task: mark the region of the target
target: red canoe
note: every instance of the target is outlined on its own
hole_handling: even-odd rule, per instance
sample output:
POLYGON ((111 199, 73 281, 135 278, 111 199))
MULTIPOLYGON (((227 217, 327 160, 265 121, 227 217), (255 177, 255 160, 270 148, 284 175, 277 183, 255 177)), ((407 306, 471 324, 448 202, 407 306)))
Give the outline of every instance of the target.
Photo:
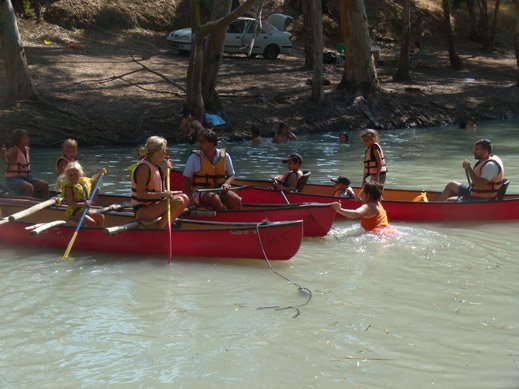
MULTIPOLYGON (((270 260, 287 260, 293 257, 299 249, 302 241, 303 221, 250 223, 230 223, 210 222, 178 219, 172 229, 173 257, 207 257, 264 259, 265 255, 270 260)), ((0 209, 3 217, 0 221, 0 241, 22 245, 58 249, 64 251, 74 232, 76 226, 64 225, 53 227, 36 236, 32 235, 30 229, 39 224, 64 219, 64 206, 54 206, 39 211, 18 221, 8 222, 8 216, 37 204, 35 200, 6 198, 0 198, 0 209)), ((167 257, 169 246, 166 230, 153 228, 135 229, 128 229, 116 235, 107 235, 104 229, 86 228, 81 229, 75 242, 74 250, 91 251, 147 256, 160 256, 167 257)), ((118 213, 105 213, 106 218, 105 227, 123 226, 133 221, 131 216, 118 213)))
MULTIPOLYGON (((303 236, 308 237, 321 237, 326 235, 332 227, 336 213, 331 203, 306 203, 289 205, 285 204, 243 204, 243 209, 238 211, 215 211, 202 209, 186 212, 180 216, 184 219, 223 222, 242 222, 255 223, 267 220, 271 222, 280 221, 303 220, 303 236)), ((97 204, 103 206, 113 204, 129 202, 129 197, 110 195, 100 195, 97 204)))
MULTIPOLYGON (((484 221, 519 220, 519 195, 505 195, 503 199, 483 202, 443 202, 435 201, 441 192, 414 190, 404 190, 385 188, 383 204, 391 221, 428 222, 484 221), (426 193, 428 201, 415 201, 422 193, 426 193)), ((237 179, 232 183, 238 186, 248 186, 238 191, 244 202, 259 203, 274 203, 281 204, 285 203, 283 196, 277 191, 268 189, 271 183, 265 180, 237 179)), ((291 204, 295 204, 307 202, 328 203, 339 200, 333 196, 333 185, 306 184, 302 192, 296 193, 285 193, 288 200, 291 204)), ((343 208, 352 209, 359 207, 362 203, 355 200, 340 199, 343 208)), ((181 182, 181 173, 172 171, 172 177, 177 184, 181 182)), ((356 194, 361 189, 355 188, 356 194)))

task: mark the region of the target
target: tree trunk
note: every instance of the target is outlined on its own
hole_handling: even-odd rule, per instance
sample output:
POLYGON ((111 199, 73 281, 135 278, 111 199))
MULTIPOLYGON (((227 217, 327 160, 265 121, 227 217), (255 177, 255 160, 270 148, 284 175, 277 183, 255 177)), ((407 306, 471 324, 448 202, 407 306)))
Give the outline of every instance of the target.
MULTIPOLYGON (((203 65, 204 69, 202 76, 202 96, 206 109, 213 112, 221 113, 222 106, 216 91, 216 84, 223 52, 223 43, 227 29, 227 25, 222 28, 214 31, 209 34, 207 38, 203 65)), ((222 0, 213 2, 211 20, 217 20, 229 14, 231 10, 232 0, 222 0)))
POLYGON ((304 67, 307 69, 313 69, 313 34, 312 30, 313 26, 312 3, 313 0, 305 0, 302 4, 303 25, 305 29, 304 40, 304 46, 305 60, 304 67))
POLYGON ((351 90, 358 94, 366 95, 379 89, 379 84, 375 65, 371 58, 371 51, 369 41, 368 25, 365 7, 364 0, 340 0, 341 30, 344 38, 345 48, 345 67, 342 78, 338 88, 351 90))
POLYGON ((322 7, 321 0, 311 0, 313 20, 312 32, 313 32, 312 42, 313 54, 313 66, 312 89, 312 101, 321 101, 324 95, 323 90, 323 34, 322 11, 322 7))
POLYGON ((198 120, 202 122, 205 115, 205 110, 202 95, 202 84, 201 84, 203 64, 203 38, 200 33, 200 6, 198 0, 190 0, 189 2, 192 34, 192 41, 189 66, 187 71, 186 84, 186 107, 198 120))
POLYGON ((494 49, 495 41, 495 36, 498 22, 498 18, 500 5, 500 0, 496 0, 495 5, 494 13, 493 16, 491 29, 489 37, 489 45, 488 49, 492 50, 494 49))
POLYGON ((208 34, 214 31, 224 28, 237 18, 247 12, 254 4, 258 0, 248 0, 229 14, 215 21, 211 21, 201 26, 200 23, 199 0, 190 0, 191 23, 192 29, 192 43, 190 59, 186 80, 186 101, 184 109, 190 111, 198 120, 203 121, 205 110, 204 100, 202 96, 202 79, 204 66, 203 49, 204 41, 208 34))
POLYGON ((396 81, 410 81, 409 67, 409 54, 410 32, 410 20, 411 0, 405 0, 402 18, 402 23, 403 27, 402 32, 400 53, 398 67, 395 74, 393 78, 396 81))
POLYGON ((15 13, 10 0, 0 0, 0 45, 2 52, 6 75, 7 89, 7 101, 26 100, 32 100, 36 99, 36 94, 31 80, 24 50, 22 44, 17 25, 15 13))
POLYGON ((446 32, 447 41, 448 45, 449 58, 451 67, 458 70, 463 68, 463 64, 461 58, 457 54, 455 50, 454 42, 454 38, 451 24, 450 7, 449 0, 442 0, 443 11, 444 21, 444 28, 446 32))
POLYGON ((487 0, 478 0, 479 16, 479 31, 481 42, 485 50, 489 49, 490 43, 489 41, 490 37, 489 16, 488 15, 488 4, 487 0))
POLYGON ((514 43, 515 54, 517 63, 516 84, 517 87, 519 87, 519 0, 515 0, 515 9, 516 19, 514 37, 513 39, 514 43))
POLYGON ((478 40, 479 36, 474 9, 474 0, 466 0, 466 4, 468 13, 469 23, 469 39, 474 40, 478 40))

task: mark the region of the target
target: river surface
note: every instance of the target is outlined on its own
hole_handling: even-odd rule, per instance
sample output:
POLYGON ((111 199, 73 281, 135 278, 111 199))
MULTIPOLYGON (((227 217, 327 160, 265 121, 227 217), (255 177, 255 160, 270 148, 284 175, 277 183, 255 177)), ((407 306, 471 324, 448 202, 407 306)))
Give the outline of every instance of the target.
MULTIPOLYGON (((60 261, 60 252, 0 245, 0 388, 34 388, 107 387, 118 383, 120 387, 231 388, 519 388, 519 252, 518 222, 496 223, 432 224, 392 223, 402 236, 384 240, 361 232, 358 222, 339 220, 325 238, 305 238, 299 253, 291 261, 271 263, 276 272, 311 292, 311 297, 270 269, 265 261, 243 261, 223 259, 177 259, 169 266, 166 258, 142 258, 73 252, 71 261, 60 261), (295 309, 257 309, 275 306, 299 306, 299 317, 295 309)), ((472 144, 481 137, 493 140, 495 153, 505 161, 506 176, 512 179, 508 193, 519 193, 519 122, 508 121, 497 123, 481 123, 476 130, 462 130, 454 127, 398 130, 380 134, 389 168, 387 187, 441 190, 449 179, 466 180, 461 164, 464 158, 472 159, 472 144)), ((262 179, 285 171, 280 160, 294 150, 303 154, 304 168, 312 171, 311 182, 329 183, 330 176, 347 175, 357 186, 361 179, 363 147, 356 133, 350 133, 350 144, 337 144, 338 134, 303 136, 299 141, 283 145, 221 142, 232 155, 238 175, 262 179)), ((89 174, 104 166, 108 168, 104 192, 129 194, 126 167, 133 161, 136 149, 95 147, 80 149, 80 160, 89 174)), ((32 157, 37 176, 54 181, 53 164, 60 150, 33 148, 32 157)), ((169 148, 176 167, 181 168, 193 145, 174 145, 169 148)))

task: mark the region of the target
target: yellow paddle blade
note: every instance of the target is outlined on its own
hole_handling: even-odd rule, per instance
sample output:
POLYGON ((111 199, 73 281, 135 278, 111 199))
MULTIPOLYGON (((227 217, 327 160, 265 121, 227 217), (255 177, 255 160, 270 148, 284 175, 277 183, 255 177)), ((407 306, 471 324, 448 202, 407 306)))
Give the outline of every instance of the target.
POLYGON ((71 239, 63 256, 62 259, 68 259, 70 253, 75 241, 78 234, 78 231, 75 231, 71 239))

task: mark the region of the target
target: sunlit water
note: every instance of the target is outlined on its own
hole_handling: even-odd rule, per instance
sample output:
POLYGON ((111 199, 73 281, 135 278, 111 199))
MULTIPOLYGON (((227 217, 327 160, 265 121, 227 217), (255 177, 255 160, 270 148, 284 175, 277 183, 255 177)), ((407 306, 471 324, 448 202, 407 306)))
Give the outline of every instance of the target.
MULTIPOLYGON (((277 272, 313 293, 309 303, 299 307, 300 315, 294 319, 296 309, 257 309, 268 306, 296 306, 306 303, 308 296, 270 270, 265 261, 241 261, 221 259, 178 260, 168 266, 166 258, 135 258, 73 252, 73 261, 62 262, 58 257, 62 253, 2 245, 0 249, 0 388, 39 387, 104 387, 116 384, 145 388, 167 384, 181 388, 519 388, 519 272, 517 223, 424 224, 394 223, 402 236, 383 240, 362 232, 357 222, 338 221, 325 239, 305 239, 300 251, 291 261, 272 264, 277 272)), ((481 124, 477 131, 442 128, 383 132, 381 141, 389 166, 388 187, 441 189, 449 179, 466 180, 460 162, 471 155, 473 141, 484 136, 493 140, 496 153, 506 162, 506 176, 512 179, 508 192, 519 193, 519 124, 515 122, 481 124)), ((361 178, 363 148, 356 133, 351 133, 349 145, 337 144, 337 134, 304 137, 295 144, 252 147, 247 143, 222 143, 232 155, 238 175, 261 178, 284 171, 280 159, 295 150, 304 155, 304 168, 312 171, 311 182, 329 182, 329 177, 344 173, 357 185, 361 178)), ((133 161, 134 149, 81 147, 80 159, 89 174, 103 166, 109 170, 103 191, 128 194, 126 166, 133 161)), ((35 175, 54 181, 53 165, 59 150, 32 149, 33 164, 41 164, 35 175)), ((174 162, 181 169, 192 145, 175 145, 169 148, 174 162)))

